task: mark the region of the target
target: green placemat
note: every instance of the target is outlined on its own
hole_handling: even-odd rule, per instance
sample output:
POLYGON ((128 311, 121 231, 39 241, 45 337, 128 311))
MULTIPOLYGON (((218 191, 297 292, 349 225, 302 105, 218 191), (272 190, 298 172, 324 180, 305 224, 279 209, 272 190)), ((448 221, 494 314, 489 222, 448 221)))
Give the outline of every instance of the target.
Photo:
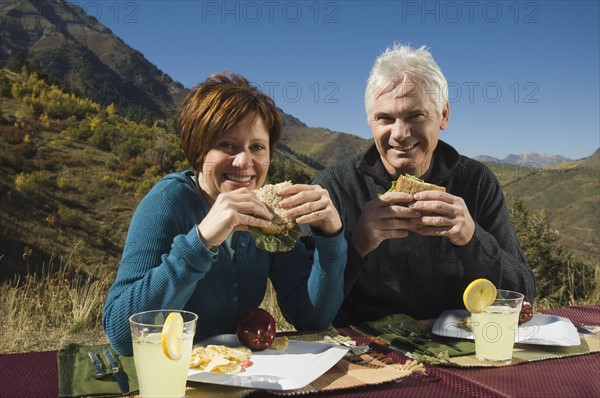
POLYGON ((475 354, 475 347, 474 342, 468 340, 454 339, 444 337, 430 334, 431 330, 431 326, 421 321, 416 320, 407 315, 401 314, 393 314, 365 324, 358 328, 377 337, 391 345, 405 350, 411 353, 420 359, 423 357, 454 357, 475 354))
MULTIPOLYGON (((92 351, 96 353, 107 369, 108 365, 102 355, 102 349, 110 345, 90 346, 84 346, 72 344, 60 350, 57 355, 59 375, 59 397, 66 397, 95 396, 123 396, 116 381, 113 376, 108 376, 101 379, 94 379, 95 369, 88 355, 88 351, 92 351)), ((137 392, 138 386, 133 357, 119 356, 113 351, 117 363, 123 370, 126 374, 130 385, 130 395, 137 392)))

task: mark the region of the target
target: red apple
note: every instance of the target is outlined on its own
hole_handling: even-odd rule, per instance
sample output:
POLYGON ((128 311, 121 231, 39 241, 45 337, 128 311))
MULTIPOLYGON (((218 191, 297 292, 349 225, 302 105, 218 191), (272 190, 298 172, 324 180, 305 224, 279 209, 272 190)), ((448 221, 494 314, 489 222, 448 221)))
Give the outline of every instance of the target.
POLYGON ((519 315, 519 322, 518 320, 519 325, 523 323, 527 322, 531 320, 533 316, 533 313, 532 306, 527 297, 525 297, 523 301, 522 308, 519 315))
POLYGON ((254 351, 261 351, 270 348, 275 338, 276 330, 276 325, 273 316, 267 311, 260 308, 256 308, 246 313, 239 318, 237 324, 237 337, 242 344, 254 351))

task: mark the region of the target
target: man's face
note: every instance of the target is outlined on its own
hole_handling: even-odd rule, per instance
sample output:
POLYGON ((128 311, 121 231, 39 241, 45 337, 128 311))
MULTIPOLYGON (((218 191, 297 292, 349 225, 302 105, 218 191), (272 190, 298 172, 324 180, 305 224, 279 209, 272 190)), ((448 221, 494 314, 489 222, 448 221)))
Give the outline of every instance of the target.
POLYGON ((435 105, 420 86, 406 82, 380 95, 376 98, 369 114, 369 120, 375 144, 386 169, 391 176, 396 178, 401 174, 407 173, 420 177, 429 169, 433 153, 437 145, 439 132, 447 127, 449 116, 449 108, 447 103, 442 114, 439 113, 435 105))

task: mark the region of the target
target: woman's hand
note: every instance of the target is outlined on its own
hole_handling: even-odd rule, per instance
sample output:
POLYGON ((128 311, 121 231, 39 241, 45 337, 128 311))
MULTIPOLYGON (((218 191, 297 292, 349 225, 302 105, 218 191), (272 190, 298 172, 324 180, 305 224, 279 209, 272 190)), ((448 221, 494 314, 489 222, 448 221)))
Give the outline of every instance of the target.
POLYGON ((279 189, 278 194, 285 198, 279 203, 282 208, 287 209, 287 216, 295 220, 299 224, 307 224, 319 230, 326 235, 333 235, 338 233, 342 228, 342 222, 338 212, 331 200, 327 190, 318 185, 296 184, 279 189))
POLYGON ((245 188, 241 188, 234 191, 220 193, 206 216, 198 226, 199 235, 205 246, 209 249, 216 247, 223 243, 232 232, 242 230, 247 230, 248 226, 252 226, 261 228, 268 227, 273 217, 267 208, 257 197, 254 193, 245 188))

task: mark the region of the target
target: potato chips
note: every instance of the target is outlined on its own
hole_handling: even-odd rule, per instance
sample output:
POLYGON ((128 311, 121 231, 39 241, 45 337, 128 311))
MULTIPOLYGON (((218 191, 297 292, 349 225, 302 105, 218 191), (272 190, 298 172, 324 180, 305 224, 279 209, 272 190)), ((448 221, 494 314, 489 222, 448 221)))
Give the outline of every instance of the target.
POLYGON ((221 345, 208 345, 205 347, 197 347, 193 349, 190 361, 190 368, 194 368, 215 373, 232 374, 240 373, 251 364, 249 359, 252 352, 249 348, 243 346, 232 348, 221 345))

